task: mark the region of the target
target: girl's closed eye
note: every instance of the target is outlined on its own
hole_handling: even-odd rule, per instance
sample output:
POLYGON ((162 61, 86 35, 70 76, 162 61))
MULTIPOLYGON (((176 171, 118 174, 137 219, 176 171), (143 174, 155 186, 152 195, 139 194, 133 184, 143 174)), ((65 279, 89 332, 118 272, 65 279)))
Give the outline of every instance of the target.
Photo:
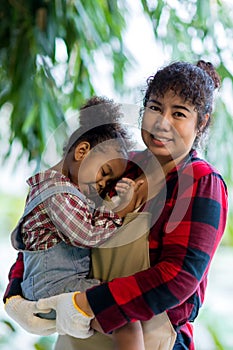
POLYGON ((106 176, 107 174, 103 168, 101 168, 101 170, 102 176, 106 176))

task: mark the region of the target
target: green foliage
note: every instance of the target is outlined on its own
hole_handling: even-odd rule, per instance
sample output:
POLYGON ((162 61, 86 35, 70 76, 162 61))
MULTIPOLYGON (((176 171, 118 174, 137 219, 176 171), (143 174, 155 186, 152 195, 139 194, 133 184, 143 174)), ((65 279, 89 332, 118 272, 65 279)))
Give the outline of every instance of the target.
MULTIPOLYGON (((211 346, 211 349, 220 350, 231 350, 232 348, 232 337, 228 335, 232 333, 232 325, 230 317, 224 320, 226 321, 224 323, 222 317, 218 317, 220 315, 214 312, 209 308, 205 308, 205 310, 201 310, 200 314, 198 318, 199 322, 205 329, 214 347, 211 346)), ((199 340, 199 341, 201 345, 201 340, 199 340)))
POLYGON ((34 348, 37 350, 52 350, 54 348, 55 338, 52 336, 47 337, 49 336, 45 337, 40 337, 36 343, 34 344, 34 348))
MULTIPOLYGON (((20 339, 20 334, 19 336, 18 331, 11 322, 5 319, 0 319, 0 324, 1 328, 0 335, 0 346, 2 345, 3 347, 7 345, 8 346, 7 348, 11 347, 15 348, 15 346, 16 342, 15 337, 19 337, 20 341, 24 342, 23 335, 22 333, 21 338, 20 339)), ((56 338, 56 335, 52 335, 50 336, 42 337, 38 337, 38 338, 34 343, 31 348, 38 350, 52 350, 54 347, 55 342, 56 338)))
POLYGON ((0 322, 5 325, 13 332, 15 332, 15 328, 14 327, 11 323, 12 322, 7 321, 9 320, 0 319, 0 322))
MULTIPOLYGON (((226 231, 223 238, 223 242, 225 245, 233 247, 233 209, 232 206, 229 210, 227 222, 226 231)), ((228 190, 232 190, 232 186, 231 188, 228 190)))
POLYGON ((4 235, 9 236, 9 234, 16 225, 19 219, 23 212, 24 207, 25 199, 17 196, 4 193, 0 192, 0 208, 1 216, 0 214, 1 228, 1 236, 3 237, 4 235))
POLYGON ((16 333, 16 329, 15 328, 11 322, 5 319, 0 318, 0 330, 1 328, 0 335, 0 346, 9 343, 9 337, 10 337, 16 333))
MULTIPOLYGON (((22 153, 27 152, 29 160, 39 160, 49 134, 65 120, 65 113, 68 108, 78 108, 84 100, 94 94, 94 89, 92 83, 91 67, 95 65, 95 54, 101 50, 106 58, 113 63, 113 74, 115 85, 118 87, 123 85, 123 74, 127 61, 126 56, 127 52, 121 36, 125 25, 123 14, 125 12, 124 3, 113 2, 109 0, 79 0, 75 1, 61 0, 32 0, 2 0, 0 6, 0 108, 6 103, 10 103, 13 107, 10 117, 10 135, 9 144, 12 145, 13 141, 18 140, 22 146, 22 153), (63 48, 63 57, 58 57, 57 53, 61 50, 61 44, 63 48)), ((11 152, 10 147, 6 156, 11 152)))

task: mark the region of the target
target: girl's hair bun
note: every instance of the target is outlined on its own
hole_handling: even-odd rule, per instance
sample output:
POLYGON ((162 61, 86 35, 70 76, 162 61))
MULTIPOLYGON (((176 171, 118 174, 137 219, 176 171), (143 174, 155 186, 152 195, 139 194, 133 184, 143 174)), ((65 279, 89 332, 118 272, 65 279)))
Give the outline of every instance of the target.
POLYGON ((80 142, 84 140, 89 142, 92 148, 99 144, 99 145, 105 141, 110 140, 117 140, 122 149, 122 152, 126 154, 128 150, 132 148, 134 144, 132 141, 130 134, 121 121, 123 118, 123 114, 121 110, 121 105, 116 103, 112 100, 105 97, 94 96, 87 101, 80 109, 79 118, 79 128, 72 133, 67 144, 63 149, 64 155, 67 153, 80 142))
POLYGON ((120 110, 120 105, 113 102, 114 101, 105 97, 94 96, 87 101, 80 109, 79 120, 81 128, 87 129, 87 130, 99 125, 119 123, 122 117, 122 114, 120 110))

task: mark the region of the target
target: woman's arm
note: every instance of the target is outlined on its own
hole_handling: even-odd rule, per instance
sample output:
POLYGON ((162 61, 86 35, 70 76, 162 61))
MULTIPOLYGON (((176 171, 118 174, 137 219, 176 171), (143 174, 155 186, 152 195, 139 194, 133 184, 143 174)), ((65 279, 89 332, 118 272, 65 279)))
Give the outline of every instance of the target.
MULTIPOLYGON (((163 224, 163 237, 162 248, 159 261, 149 269, 128 277, 115 279, 112 281, 93 288, 86 292, 88 302, 103 330, 109 332, 122 326, 132 319, 147 320, 154 315, 182 304, 185 313, 185 301, 194 294, 208 270, 211 260, 223 234, 226 222, 227 206, 227 195, 225 185, 218 174, 212 173, 192 182, 187 189, 180 194, 173 209, 172 213, 163 224)), ((153 239, 156 235, 156 225, 151 231, 150 249, 152 253, 158 249, 158 241, 153 239)), ((163 215, 169 210, 170 200, 165 207, 163 215)), ((189 314, 185 314, 186 320, 188 320, 189 314)))
MULTIPOLYGON (((150 246, 151 268, 137 273, 129 277, 117 278, 111 281, 92 288, 81 294, 76 295, 60 296, 42 300, 38 305, 45 307, 52 307, 57 310, 61 327, 65 324, 67 331, 71 326, 74 337, 78 326, 74 318, 75 312, 69 312, 66 306, 67 302, 72 305, 71 299, 87 314, 91 311, 92 319, 94 315, 102 328, 107 333, 119 328, 134 319, 147 320, 153 316, 166 310, 173 311, 178 310, 172 321, 182 314, 182 323, 186 322, 194 317, 190 312, 190 304, 192 309, 199 308, 205 288, 206 278, 210 263, 222 236, 225 228, 227 212, 227 191, 224 183, 220 176, 211 169, 203 175, 206 166, 205 162, 202 169, 188 169, 179 179, 181 190, 174 191, 174 178, 171 182, 171 191, 167 190, 166 202, 159 218, 151 230, 150 239, 150 246), (197 293, 199 300, 199 305, 192 305, 193 300, 197 293)), ((90 326, 91 320, 84 323, 87 331, 90 326)))
POLYGON ((22 296, 21 281, 22 283, 23 277, 24 268, 23 259, 23 255, 22 253, 18 253, 17 259, 10 269, 8 276, 9 282, 5 291, 3 298, 3 302, 5 303, 7 298, 18 295, 22 296))
MULTIPOLYGON (((95 316, 101 328, 107 333, 123 326, 134 319, 147 320, 153 316, 166 310, 173 311, 178 309, 171 322, 182 314, 182 323, 187 322, 191 316, 190 309, 199 308, 200 304, 192 305, 194 294, 199 293, 200 301, 205 289, 205 279, 212 257, 219 243, 225 228, 227 209, 227 193, 224 183, 218 174, 213 173, 189 180, 181 178, 181 187, 185 185, 180 193, 168 191, 166 204, 158 220, 151 230, 150 238, 151 268, 137 273, 131 276, 114 279, 110 282, 104 283, 87 290, 86 293, 76 294, 64 295, 38 301, 40 307, 51 307, 56 309, 61 330, 71 331, 74 336, 79 327, 78 322, 74 317, 75 311, 70 312, 66 306, 68 302, 72 305, 72 299, 86 315, 95 316), (157 259, 153 258, 157 250, 157 259), (162 242, 158 239, 162 236, 162 242)), ((92 320, 85 323, 88 331, 92 320)), ((172 189, 175 184, 172 180, 172 189)))

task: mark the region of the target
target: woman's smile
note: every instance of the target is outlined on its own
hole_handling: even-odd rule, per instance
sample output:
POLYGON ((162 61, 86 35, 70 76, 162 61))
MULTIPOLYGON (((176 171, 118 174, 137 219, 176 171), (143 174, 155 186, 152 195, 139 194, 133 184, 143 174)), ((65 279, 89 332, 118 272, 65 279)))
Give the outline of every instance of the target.
POLYGON ((161 147, 167 146, 171 141, 172 143, 172 138, 169 138, 164 136, 160 136, 155 134, 151 134, 152 141, 156 146, 161 147))

